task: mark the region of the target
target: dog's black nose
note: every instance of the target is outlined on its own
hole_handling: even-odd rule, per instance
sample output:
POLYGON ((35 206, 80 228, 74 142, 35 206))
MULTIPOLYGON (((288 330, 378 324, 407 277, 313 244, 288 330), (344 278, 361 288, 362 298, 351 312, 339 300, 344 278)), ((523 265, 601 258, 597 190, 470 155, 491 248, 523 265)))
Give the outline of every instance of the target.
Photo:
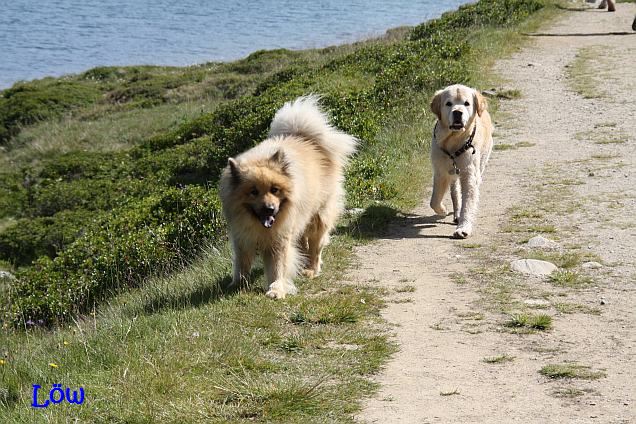
POLYGON ((265 206, 263 209, 264 213, 268 215, 273 215, 275 211, 275 208, 271 206, 265 206))
POLYGON ((456 121, 461 121, 462 117, 462 112, 460 111, 454 111, 452 112, 453 120, 456 121))

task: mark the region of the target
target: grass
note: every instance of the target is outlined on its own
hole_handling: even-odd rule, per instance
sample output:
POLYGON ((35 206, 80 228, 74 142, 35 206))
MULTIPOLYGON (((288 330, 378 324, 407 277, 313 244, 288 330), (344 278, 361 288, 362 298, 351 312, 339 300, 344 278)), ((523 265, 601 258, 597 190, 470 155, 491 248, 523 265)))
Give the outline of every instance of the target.
POLYGON ((607 94, 599 89, 599 84, 598 80, 607 75, 608 71, 600 68, 598 58, 607 55, 607 49, 596 46, 582 48, 578 51, 574 61, 567 67, 567 76, 571 89, 580 95, 587 99, 596 99, 605 97, 607 94))
MULTIPOLYGON (((142 288, 116 297, 112 303, 68 327, 49 333, 45 330, 4 333, 3 346, 9 352, 4 369, 0 371, 6 392, 0 402, 9 417, 29 416, 29 395, 18 390, 22 382, 48 384, 59 381, 86 388, 89 403, 76 411, 59 409, 49 411, 53 419, 70 416, 89 421, 121 417, 129 420, 169 418, 181 422, 204 420, 229 420, 252 417, 261 420, 311 420, 311 416, 346 416, 355 410, 355 399, 373 389, 367 377, 376 371, 394 349, 386 334, 370 323, 379 323, 378 313, 383 304, 376 292, 360 287, 344 286, 334 290, 329 281, 335 277, 333 273, 307 284, 299 282, 304 294, 282 302, 273 302, 255 290, 226 296, 213 287, 226 279, 230 265, 225 252, 210 252, 184 273, 150 282, 142 288), (355 350, 340 346, 357 346, 355 350)), ((347 247, 338 240, 326 260, 338 269, 337 250, 347 247)))
POLYGON ((199 115, 204 111, 212 111, 218 102, 193 101, 184 103, 160 105, 152 108, 148 108, 99 113, 98 109, 88 118, 68 116, 58 121, 45 121, 23 129, 10 145, 7 156, 13 162, 23 163, 28 162, 32 164, 50 155, 78 151, 116 152, 129 149, 139 144, 150 136, 159 134, 199 115))
POLYGON ((582 275, 578 272, 570 270, 556 270, 549 276, 549 280, 554 284, 558 286, 573 288, 576 288, 589 285, 593 283, 593 281, 590 277, 582 275))
POLYGON ((399 293, 411 293, 416 291, 416 287, 412 285, 407 285, 395 289, 396 292, 399 293))
POLYGON ((600 145, 624 144, 630 141, 629 135, 625 131, 613 129, 613 127, 605 126, 597 126, 592 130, 575 133, 575 138, 582 141, 591 142, 600 145))
POLYGON ((535 145, 535 143, 527 142, 522 141, 514 144, 500 143, 494 144, 493 149, 497 151, 514 150, 525 147, 531 147, 535 145))
POLYGON ((456 283, 456 284, 461 285, 467 284, 468 280, 464 274, 457 272, 455 272, 450 275, 451 280, 456 283))
POLYGON ((605 377, 606 373, 602 371, 592 371, 590 366, 582 365, 575 363, 562 363, 560 364, 550 364, 545 366, 540 369, 539 373, 551 379, 571 379, 596 380, 605 377))
MULTIPOLYGON (((377 237, 396 212, 418 204, 424 184, 412 184, 430 177, 426 154, 433 117, 421 107, 428 102, 427 93, 406 96, 394 113, 388 115, 362 159, 393 158, 381 163, 382 183, 399 188, 389 200, 378 198, 364 205, 363 214, 343 219, 325 255, 325 275, 311 281, 297 280, 301 295, 273 303, 255 287, 236 293, 222 292, 231 270, 228 246, 221 242, 166 275, 148 275, 137 288, 109 293, 108 301, 94 302, 89 310, 54 330, 35 327, 27 331, 6 327, 1 330, 0 352, 6 359, 0 370, 0 422, 58 421, 113 422, 323 422, 350 422, 360 407, 360 399, 377 389, 371 379, 395 350, 378 312, 385 305, 384 292, 361 285, 345 285, 339 280, 350 263, 352 245, 377 237), (30 407, 32 384, 50 385, 58 382, 87 389, 87 402, 81 409, 62 406, 39 414, 30 407)), ((66 138, 76 149, 90 148, 100 152, 123 151, 199 113, 201 109, 210 112, 235 90, 250 92, 286 66, 322 65, 366 46, 362 44, 301 52, 258 54, 235 63, 210 66, 233 78, 235 86, 217 93, 227 82, 206 80, 208 73, 189 68, 187 81, 166 91, 144 86, 153 96, 135 99, 132 85, 108 87, 109 99, 133 99, 66 111, 56 119, 22 127, 11 143, 10 152, 1 158, 36 167, 50 154, 64 151, 66 138), (113 139, 112 146, 88 141, 113 139), (258 76, 252 81, 241 77, 248 74, 258 76), (47 131, 54 135, 47 141, 47 131)), ((474 46, 469 83, 480 86, 495 60, 525 42, 517 28, 498 30, 484 28, 470 33, 474 46)), ((318 81, 318 87, 336 89, 366 82, 344 75, 318 81)), ((523 28, 536 27, 554 14, 553 9, 538 13, 523 28)), ((175 69, 143 69, 162 79, 175 69)), ((256 285, 264 278, 259 269, 255 270, 256 285)), ((403 41, 406 31, 387 42, 403 41)), ((459 394, 456 388, 443 396, 459 394)))
POLYGON ((523 96, 521 90, 515 89, 506 89, 504 90, 500 90, 495 93, 495 96, 498 98, 509 100, 515 99, 519 99, 523 96))
POLYGON ((489 364, 500 364, 514 361, 515 357, 505 354, 501 354, 499 355, 488 357, 486 357, 482 359, 483 362, 489 364))
POLYGON ((558 398, 576 398, 584 395, 590 391, 583 390, 573 387, 560 387, 552 390, 552 395, 558 398))
POLYGON ((538 315, 522 313, 523 314, 513 314, 504 324, 505 327, 516 333, 530 333, 536 330, 543 331, 551 330, 553 324, 551 316, 544 314, 536 314, 538 315))
POLYGON ((553 307, 559 312, 565 314, 580 313, 592 315, 600 315, 601 311, 599 308, 581 304, 573 303, 561 302, 553 303, 553 307))
POLYGON ((510 150, 516 149, 516 147, 514 144, 498 143, 493 146, 493 150, 497 151, 510 150))

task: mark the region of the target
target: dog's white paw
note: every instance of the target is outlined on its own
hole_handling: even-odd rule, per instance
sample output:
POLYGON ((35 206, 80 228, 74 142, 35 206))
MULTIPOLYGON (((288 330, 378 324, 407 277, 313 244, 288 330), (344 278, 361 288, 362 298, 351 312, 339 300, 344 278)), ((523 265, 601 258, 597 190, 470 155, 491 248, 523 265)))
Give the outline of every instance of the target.
POLYGON ((286 292, 281 290, 275 290, 271 289, 266 292, 266 296, 267 296, 274 299, 284 299, 286 295, 286 292))
POLYGON ((457 228, 453 234, 453 237, 456 238, 462 239, 466 238, 470 236, 472 232, 472 226, 470 225, 462 225, 458 227, 457 228))
POLYGON ((284 299, 288 295, 293 295, 297 294, 297 289, 291 281, 277 280, 272 283, 269 287, 268 291, 266 292, 266 296, 275 299, 284 299))

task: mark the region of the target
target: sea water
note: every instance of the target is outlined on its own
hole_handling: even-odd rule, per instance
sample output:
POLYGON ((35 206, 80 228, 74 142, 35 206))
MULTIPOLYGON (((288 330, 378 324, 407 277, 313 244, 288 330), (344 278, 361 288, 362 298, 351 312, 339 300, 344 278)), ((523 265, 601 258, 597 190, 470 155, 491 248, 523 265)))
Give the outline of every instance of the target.
POLYGON ((297 49, 323 47, 380 35, 390 28, 403 25, 414 25, 436 17, 469 1, 463 0, 438 1, 388 0, 178 0, 0 0, 0 90, 18 81, 81 72, 96 66, 152 64, 182 66, 213 61, 225 61, 241 58, 256 50, 282 48, 297 49))

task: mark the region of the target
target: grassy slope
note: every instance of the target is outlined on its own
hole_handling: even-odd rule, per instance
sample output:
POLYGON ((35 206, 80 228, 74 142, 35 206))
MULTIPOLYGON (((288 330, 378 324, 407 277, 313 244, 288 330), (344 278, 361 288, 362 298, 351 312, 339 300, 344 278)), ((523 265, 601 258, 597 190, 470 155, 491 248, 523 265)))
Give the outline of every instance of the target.
MULTIPOLYGON (((426 112, 429 93, 419 93, 408 97, 384 122, 364 155, 387 157, 383 179, 399 189, 390 201, 367 203, 364 215, 344 220, 326 257, 326 274, 313 282, 300 281, 301 295, 282 302, 272 302, 253 290, 225 296, 215 288, 230 274, 229 252, 223 244, 207 249, 190 266, 170 276, 150 279, 142 287, 115 296, 106 304, 52 332, 39 329, 24 332, 3 328, 0 352, 5 358, 0 366, 0 422, 30 422, 72 419, 97 422, 198 422, 205 419, 212 421, 349 422, 358 405, 358 399, 374 389, 367 377, 375 373, 393 349, 377 315, 384 295, 362 286, 337 283, 349 263, 350 245, 373 236, 397 209, 407 209, 417 203, 428 176, 426 150, 433 118, 426 112), (34 382, 48 388, 54 383, 86 388, 88 400, 83 407, 58 406, 43 410, 31 409, 31 386, 34 382)), ((501 30, 485 29, 471 32, 469 83, 484 88, 493 83, 484 76, 494 58, 509 52, 522 42, 515 29, 501 30)), ((81 140, 80 133, 89 130, 80 119, 73 118, 27 127, 17 137, 26 137, 12 153, 11 163, 37 158, 38 131, 46 135, 48 125, 61 131, 56 148, 64 149, 65 139, 81 140)), ((140 113, 158 124, 146 126, 151 132, 171 127, 170 119, 156 118, 151 111, 166 111, 167 116, 178 116, 181 108, 193 110, 208 101, 199 99, 189 103, 164 104, 150 109, 115 110, 98 119, 96 135, 108 127, 108 118, 130 122, 140 141, 149 134, 135 126, 132 116, 140 113)), ((317 61, 333 50, 304 52, 317 61)), ((536 25, 552 12, 540 12, 526 27, 536 25)), ((348 46, 335 49, 348 52, 361 46, 348 46)), ((336 86, 344 82, 337 79, 324 82, 336 86)), ((402 43, 404 33, 389 42, 402 43)), ((137 143, 123 140, 122 147, 137 143)), ((95 144, 99 150, 112 148, 95 144)), ((214 109, 216 99, 207 106, 214 109)))

